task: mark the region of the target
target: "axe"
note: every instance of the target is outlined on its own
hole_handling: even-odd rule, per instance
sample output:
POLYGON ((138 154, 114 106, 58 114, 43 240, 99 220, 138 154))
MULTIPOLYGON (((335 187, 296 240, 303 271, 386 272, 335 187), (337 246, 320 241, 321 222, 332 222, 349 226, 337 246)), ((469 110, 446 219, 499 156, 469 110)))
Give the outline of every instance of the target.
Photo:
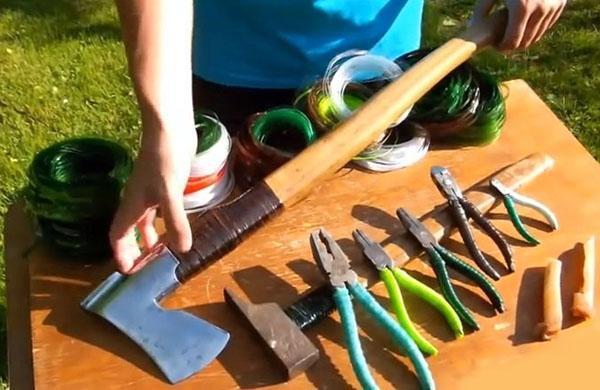
POLYGON ((380 91, 343 123, 268 176, 233 202, 211 210, 192 221, 193 241, 191 251, 177 254, 161 244, 146 259, 148 264, 130 277, 114 273, 86 298, 81 304, 84 309, 97 314, 110 322, 145 350, 172 384, 180 381, 200 370, 214 359, 226 345, 229 337, 226 332, 213 325, 182 311, 165 311, 159 305, 159 301, 209 264, 219 259, 270 218, 303 199, 318 183, 345 165, 349 160, 367 147, 419 99, 449 73, 481 49, 496 41, 506 23, 506 12, 497 12, 484 20, 474 20, 465 32, 436 49, 396 80, 380 91))

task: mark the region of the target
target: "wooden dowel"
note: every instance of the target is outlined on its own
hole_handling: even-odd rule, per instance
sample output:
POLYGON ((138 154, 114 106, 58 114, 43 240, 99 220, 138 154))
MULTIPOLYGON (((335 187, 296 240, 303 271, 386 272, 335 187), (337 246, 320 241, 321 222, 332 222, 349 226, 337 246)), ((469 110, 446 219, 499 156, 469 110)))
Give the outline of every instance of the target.
POLYGON ((593 236, 583 244, 583 252, 582 285, 580 291, 575 293, 572 308, 572 314, 576 317, 587 319, 592 317, 594 310, 595 277, 595 264, 596 260, 595 237, 593 236))
POLYGON ((562 312, 561 289, 561 276, 562 262, 557 259, 551 259, 545 269, 543 291, 543 311, 544 319, 543 323, 538 324, 537 329, 543 340, 548 340, 556 336, 560 331, 562 327, 563 317, 562 312))

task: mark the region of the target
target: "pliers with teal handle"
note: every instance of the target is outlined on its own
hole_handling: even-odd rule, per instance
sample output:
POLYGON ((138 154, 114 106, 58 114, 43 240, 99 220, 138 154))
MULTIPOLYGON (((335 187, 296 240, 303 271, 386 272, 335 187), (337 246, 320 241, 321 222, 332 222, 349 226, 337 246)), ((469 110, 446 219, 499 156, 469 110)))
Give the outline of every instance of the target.
POLYGON ((403 299, 401 288, 424 300, 440 312, 444 317, 458 339, 464 335, 461 320, 450 304, 437 292, 425 284, 414 278, 405 271, 395 266, 394 262, 387 254, 381 245, 371 239, 362 230, 358 229, 353 232, 354 239, 362 249, 364 257, 370 261, 379 272, 380 279, 384 282, 389 294, 391 304, 399 323, 407 332, 416 343, 423 353, 430 355, 437 355, 437 349, 418 332, 410 318, 403 299))
POLYGON ((527 197, 509 189, 496 179, 490 179, 490 186, 501 194, 501 195, 511 221, 518 233, 528 242, 535 245, 541 243, 527 231, 516 210, 515 203, 538 211, 546 220, 553 230, 558 229, 558 220, 552 211, 546 206, 537 200, 527 197))
POLYGON ((464 323, 473 329, 478 330, 479 326, 470 312, 459 299, 450 281, 446 265, 470 279, 478 285, 488 298, 495 309, 499 312, 503 312, 505 309, 502 298, 489 279, 475 268, 462 261, 451 252, 439 244, 435 238, 425 227, 420 221, 411 215, 405 209, 401 208, 397 210, 397 214, 407 231, 417 240, 427 253, 430 259, 429 263, 435 274, 443 296, 455 310, 464 323))
POLYGON ((426 389, 434 389, 435 385, 426 360, 416 344, 399 324, 391 318, 385 310, 358 281, 357 275, 351 268, 348 258, 329 233, 322 228, 311 233, 310 242, 313 255, 320 269, 329 280, 333 288, 333 297, 340 315, 345 340, 353 369, 362 387, 366 389, 378 389, 377 385, 369 371, 360 342, 356 320, 351 300, 351 296, 374 318, 377 323, 391 334, 392 338, 402 349, 413 363, 421 388, 426 389))

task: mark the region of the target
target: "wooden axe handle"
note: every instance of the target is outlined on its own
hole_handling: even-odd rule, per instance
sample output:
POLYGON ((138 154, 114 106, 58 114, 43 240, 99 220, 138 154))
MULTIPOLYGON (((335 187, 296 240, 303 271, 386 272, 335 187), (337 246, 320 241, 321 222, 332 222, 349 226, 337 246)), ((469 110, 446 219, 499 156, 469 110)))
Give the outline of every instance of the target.
POLYGON ((407 110, 450 72, 466 61, 476 52, 495 42, 504 28, 506 20, 506 12, 499 11, 484 20, 475 20, 463 34, 450 40, 430 53, 401 76, 374 96, 349 118, 343 122, 334 130, 306 149, 293 159, 265 178, 265 182, 284 206, 293 205, 303 198, 319 182, 339 169, 368 146, 407 110))
POLYGON ((487 19, 473 22, 465 32, 432 52, 400 77, 377 94, 341 125, 264 179, 235 201, 209 211, 191 222, 194 239, 191 250, 186 253, 175 253, 181 262, 176 271, 178 279, 183 282, 230 251, 267 220, 287 206, 293 205, 304 197, 323 179, 339 169, 370 144, 395 121, 405 111, 447 74, 469 58, 478 50, 494 42, 505 25, 506 14, 496 13, 487 19))

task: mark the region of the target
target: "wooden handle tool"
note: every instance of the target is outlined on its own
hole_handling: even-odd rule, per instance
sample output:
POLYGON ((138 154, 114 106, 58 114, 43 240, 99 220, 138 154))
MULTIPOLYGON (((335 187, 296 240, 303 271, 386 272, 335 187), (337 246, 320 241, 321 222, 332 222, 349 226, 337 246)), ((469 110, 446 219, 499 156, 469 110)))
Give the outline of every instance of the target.
POLYGON ((236 246, 251 232, 255 230, 265 221, 285 207, 289 207, 302 199, 323 179, 338 170, 376 139, 410 107, 445 76, 479 50, 495 42, 506 24, 506 13, 498 12, 485 19, 474 20, 465 32, 436 49, 401 76, 376 94, 349 118, 328 134, 271 174, 234 202, 210 211, 192 222, 194 241, 191 252, 176 254, 181 261, 177 271, 178 280, 184 281, 213 261, 217 260, 236 246))
POLYGON ((399 78, 378 93, 333 131, 306 149, 292 160, 264 179, 266 183, 285 206, 289 206, 299 201, 322 179, 332 174, 367 147, 416 102, 449 73, 467 60, 480 50, 495 42, 506 24, 506 13, 498 11, 486 20, 474 20, 466 31, 459 36, 450 40, 432 52, 412 67, 399 78))

